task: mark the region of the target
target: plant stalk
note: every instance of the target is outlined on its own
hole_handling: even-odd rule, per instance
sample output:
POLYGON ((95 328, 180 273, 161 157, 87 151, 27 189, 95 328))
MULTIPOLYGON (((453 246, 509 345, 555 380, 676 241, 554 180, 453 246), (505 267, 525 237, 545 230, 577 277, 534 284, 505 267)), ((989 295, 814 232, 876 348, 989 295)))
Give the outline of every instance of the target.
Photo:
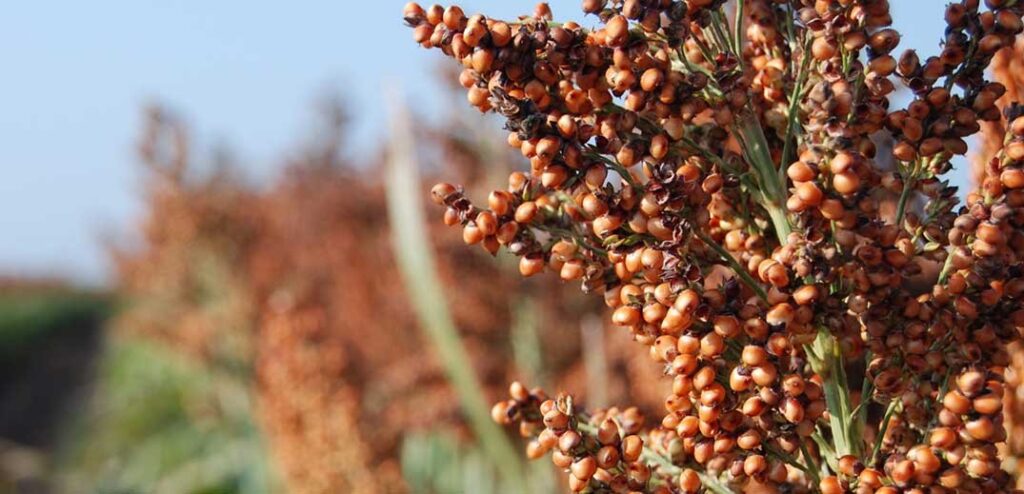
POLYGON ((737 126, 736 136, 739 140, 746 160, 751 166, 756 174, 761 187, 760 202, 769 214, 780 244, 786 244, 792 227, 787 214, 784 208, 788 197, 784 167, 777 167, 772 160, 766 137, 756 116, 750 114, 749 118, 741 117, 737 126))
POLYGON ((721 259, 727 262, 739 278, 763 300, 767 301, 768 297, 763 288, 749 273, 726 249, 721 246, 705 233, 700 231, 695 231, 695 233, 705 244, 719 255, 721 259))
POLYGON ((522 460, 506 435, 490 418, 490 411, 483 392, 447 307, 443 287, 437 276, 429 237, 424 227, 425 220, 421 200, 423 193, 417 170, 413 132, 409 125, 410 119, 403 106, 396 104, 392 107, 391 125, 393 137, 388 161, 387 204, 397 262, 412 304, 419 318, 421 327, 436 351, 450 383, 457 393, 470 425, 483 449, 508 484, 516 487, 517 492, 528 493, 528 488, 524 480, 522 460))
POLYGON ((744 0, 737 0, 736 7, 733 32, 735 49, 736 53, 740 55, 738 59, 742 60, 743 46, 743 21, 745 4, 744 0))
POLYGON ((809 467, 806 471, 811 477, 815 484, 820 484, 821 479, 819 466, 814 461, 805 443, 801 441, 800 445, 801 453, 809 467))
POLYGON ((826 328, 821 327, 814 342, 806 347, 808 358, 813 370, 822 378, 826 404, 830 417, 829 423, 832 434, 832 444, 838 457, 849 455, 860 457, 862 446, 862 438, 860 437, 859 424, 854 417, 842 353, 836 338, 826 328))
POLYGON ((896 410, 900 402, 898 399, 893 399, 890 403, 881 422, 877 438, 873 446, 868 465, 874 465, 877 459, 878 454, 888 428, 891 417, 896 410))

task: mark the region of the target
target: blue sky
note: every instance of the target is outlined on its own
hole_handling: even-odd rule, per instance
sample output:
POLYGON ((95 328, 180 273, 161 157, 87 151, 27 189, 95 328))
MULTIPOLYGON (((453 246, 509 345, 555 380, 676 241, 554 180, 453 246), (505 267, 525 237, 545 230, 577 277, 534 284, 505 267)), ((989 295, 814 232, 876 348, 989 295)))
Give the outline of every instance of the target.
MULTIPOLYGON (((144 103, 162 102, 184 117, 193 130, 195 153, 201 156, 215 146, 229 146, 249 175, 258 179, 272 176, 282 157, 306 136, 315 121, 314 102, 323 94, 348 95, 351 113, 358 116, 352 142, 367 150, 383 131, 382 85, 397 85, 411 102, 429 101, 439 90, 433 78, 433 65, 441 56, 418 49, 400 19, 404 0, 355 1, 351 0, 279 2, 263 1, 99 0, 88 2, 12 2, 0 8, 0 208, 0 275, 61 275, 89 284, 101 283, 109 277, 102 238, 126 239, 140 208, 139 176, 134 147, 144 103)), ((943 29, 941 3, 930 0, 893 0, 897 26, 904 34, 903 46, 920 47, 923 55, 935 53, 943 29)), ((533 0, 478 0, 461 2, 466 11, 508 18, 533 11, 533 0)), ((579 18, 578 0, 550 1, 557 18, 579 18)))

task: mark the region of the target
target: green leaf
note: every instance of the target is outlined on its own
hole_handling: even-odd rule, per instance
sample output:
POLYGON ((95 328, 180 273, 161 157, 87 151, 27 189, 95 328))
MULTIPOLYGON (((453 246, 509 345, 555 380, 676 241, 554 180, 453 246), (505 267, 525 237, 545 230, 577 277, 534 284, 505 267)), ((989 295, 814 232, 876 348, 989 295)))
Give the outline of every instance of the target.
POLYGON ((806 347, 808 358, 813 370, 821 377, 830 419, 829 423, 832 433, 832 441, 836 456, 854 455, 859 457, 863 445, 852 409, 848 382, 846 376, 843 358, 837 341, 827 328, 821 327, 814 342, 806 347))

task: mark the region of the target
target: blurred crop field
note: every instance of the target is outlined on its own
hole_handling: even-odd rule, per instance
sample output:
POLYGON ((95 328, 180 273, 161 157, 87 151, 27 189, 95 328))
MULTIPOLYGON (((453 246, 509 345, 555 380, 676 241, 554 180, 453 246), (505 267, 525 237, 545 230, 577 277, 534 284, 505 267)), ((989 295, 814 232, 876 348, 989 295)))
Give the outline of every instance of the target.
POLYGON ((425 128, 407 108, 392 107, 391 131, 370 162, 356 162, 345 152, 349 118, 337 103, 321 103, 310 140, 292 152, 269 183, 257 184, 244 175, 244 163, 194 152, 192 131, 171 108, 145 108, 136 151, 144 213, 137 223, 109 238, 108 252, 116 271, 116 283, 106 291, 84 290, 56 281, 9 279, 0 284, 0 493, 337 493, 558 492, 560 484, 549 462, 527 463, 519 440, 490 422, 490 405, 512 380, 583 390, 590 404, 640 403, 652 410, 659 408, 658 368, 628 351, 628 335, 604 331, 599 302, 552 278, 522 279, 512 259, 465 249, 459 231, 444 228, 424 191, 442 174, 468 177, 468 193, 486 198, 482 185, 507 174, 518 158, 499 146, 501 131, 473 124, 473 116, 455 112, 425 128), (521 473, 519 486, 500 483, 501 470, 521 473))

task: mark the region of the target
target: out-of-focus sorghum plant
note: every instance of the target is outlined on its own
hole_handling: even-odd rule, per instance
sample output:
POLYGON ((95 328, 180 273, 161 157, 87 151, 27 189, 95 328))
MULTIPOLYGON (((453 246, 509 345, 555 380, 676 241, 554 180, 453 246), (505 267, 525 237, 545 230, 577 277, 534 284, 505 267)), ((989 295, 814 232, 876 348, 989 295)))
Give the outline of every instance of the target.
POLYGON ((185 125, 164 108, 152 107, 145 112, 145 127, 139 143, 139 156, 145 167, 144 179, 146 212, 133 243, 111 248, 120 289, 128 304, 114 323, 124 332, 154 338, 206 363, 220 362, 220 369, 243 375, 247 372, 253 343, 255 306, 245 285, 245 272, 260 230, 257 212, 258 196, 246 187, 230 167, 222 166, 206 174, 190 167, 190 141, 185 125))
MULTIPOLYGON (((1006 91, 996 102, 996 106, 1002 111, 1014 103, 1018 103, 1024 100, 1024 47, 1024 37, 1019 36, 1012 45, 1000 49, 992 58, 989 67, 993 80, 1000 83, 1005 87, 1006 91)), ((1002 119, 982 122, 977 149, 973 149, 971 154, 972 162, 972 178, 975 183, 980 183, 984 180, 985 172, 985 166, 1003 147, 1006 134, 1006 121, 1002 119)))
POLYGON ((254 492, 274 491, 275 480, 263 468, 267 463, 251 408, 252 353, 255 347, 257 305, 248 284, 247 264, 252 260, 256 240, 261 234, 258 193, 246 184, 225 159, 217 159, 208 170, 196 165, 187 126, 171 112, 154 106, 146 111, 139 151, 142 173, 144 213, 129 242, 111 245, 111 254, 116 268, 118 297, 125 302, 112 322, 114 328, 98 372, 96 396, 81 415, 82 442, 88 444, 68 457, 66 485, 82 490, 107 491, 197 492, 239 482, 254 492), (158 342, 154 349, 145 343, 158 342))
POLYGON ((533 14, 508 22, 465 13, 458 7, 406 5, 404 15, 418 43, 462 62, 461 82, 473 107, 507 117, 508 143, 530 161, 530 170, 510 174, 507 187, 489 193, 484 206, 475 205, 460 187, 440 183, 430 191, 449 225, 461 226, 464 241, 495 253, 503 246, 520 258, 520 272, 527 277, 549 270, 604 297, 614 321, 646 348, 673 384, 661 420, 649 425, 630 409, 585 410, 567 394, 553 398, 517 383, 492 412, 497 422, 518 424, 531 458, 547 454, 566 471, 573 492, 726 492, 744 490, 838 493, 1007 492, 1013 485, 996 449, 1007 437, 1003 426, 1004 368, 1011 362, 1006 345, 1017 340, 1023 321, 1024 272, 1019 253, 1024 246, 1024 113, 1018 105, 996 106, 1007 87, 985 79, 985 70, 999 49, 1010 46, 1021 29, 1024 5, 1014 0, 964 0, 944 6, 947 25, 940 54, 922 59, 913 50, 899 51, 887 0, 625 0, 583 0, 583 10, 598 17, 595 28, 553 21, 549 6, 539 3, 533 14), (982 168, 979 187, 960 204, 946 177, 983 122, 1001 122, 1006 130, 982 168), (908 105, 898 108, 890 99, 898 84, 913 95, 908 105))
MULTIPOLYGON (((1024 377, 1024 350, 1020 341, 1011 343, 1009 349, 1012 360, 1006 371, 1006 390, 1004 408, 1007 439, 1005 450, 1004 468, 1016 477, 1018 488, 1024 487, 1024 477, 1021 473, 1024 468, 1024 388, 1021 381, 1024 377)), ((989 67, 993 79, 1006 87, 1006 93, 996 101, 996 106, 1003 110, 1015 102, 1020 102, 1024 93, 1024 36, 1018 36, 1014 44, 1001 49, 994 55, 989 67)), ((1006 131, 1004 119, 982 123, 977 149, 972 150, 972 178, 977 184, 984 180, 987 163, 1003 148, 1006 131)))
MULTIPOLYGON (((207 374, 223 378, 247 396, 237 414, 254 419, 254 436, 263 437, 288 492, 411 492, 398 461, 408 436, 442 430, 467 445, 472 441, 458 402, 426 340, 413 330, 420 324, 402 287, 390 241, 390 226, 381 218, 386 207, 385 186, 374 171, 385 167, 378 161, 361 170, 345 153, 346 120, 332 104, 315 139, 294 154, 266 190, 247 184, 229 165, 204 174, 184 124, 168 111, 154 108, 147 112, 140 150, 145 182, 145 212, 136 242, 112 249, 118 272, 118 288, 128 303, 115 322, 123 334, 160 341, 207 374)), ((453 317, 484 389, 492 395, 502 392, 509 379, 538 376, 525 366, 515 368, 509 327, 531 325, 543 350, 538 367, 554 384, 577 388, 584 382, 577 329, 582 315, 595 311, 599 302, 582 297, 553 280, 537 279, 522 283, 514 264, 499 267, 484 253, 467 256, 460 239, 438 236, 444 225, 434 226, 440 278, 450 290, 453 317), (516 307, 529 303, 532 322, 517 323, 516 307), (565 332, 538 330, 568 327, 565 332)), ((454 118, 421 131, 417 153, 430 157, 426 165, 471 177, 468 190, 483 189, 486 177, 509 172, 511 161, 505 150, 485 152, 485 131, 463 127, 454 118)), ((658 383, 629 387, 620 374, 649 372, 624 344, 625 334, 608 342, 609 397, 632 400, 650 411, 657 405, 658 383)), ((186 417, 209 426, 208 417, 187 403, 186 417)))

